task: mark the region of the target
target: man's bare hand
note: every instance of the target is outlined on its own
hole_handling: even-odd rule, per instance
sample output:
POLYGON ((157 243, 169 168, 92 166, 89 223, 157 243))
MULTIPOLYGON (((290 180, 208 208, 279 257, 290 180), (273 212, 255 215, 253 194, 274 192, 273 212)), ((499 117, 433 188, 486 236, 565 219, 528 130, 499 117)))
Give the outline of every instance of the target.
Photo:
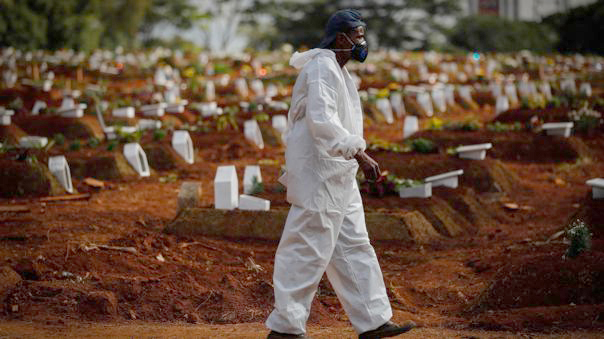
POLYGON ((381 176, 381 172, 378 163, 363 151, 356 154, 355 158, 359 164, 359 165, 365 176, 365 178, 371 181, 375 181, 381 176))

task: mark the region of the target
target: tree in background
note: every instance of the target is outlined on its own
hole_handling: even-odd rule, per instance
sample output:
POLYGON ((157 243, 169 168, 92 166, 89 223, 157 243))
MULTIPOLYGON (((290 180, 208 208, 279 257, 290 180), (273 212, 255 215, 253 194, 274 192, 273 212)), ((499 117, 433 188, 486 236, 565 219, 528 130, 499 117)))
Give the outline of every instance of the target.
POLYGON ((254 0, 253 4, 247 10, 247 23, 256 25, 260 22, 266 22, 260 27, 255 29, 254 40, 254 45, 263 48, 275 48, 284 43, 289 43, 298 48, 302 46, 313 47, 319 42, 323 34, 325 25, 330 15, 340 8, 353 8, 359 10, 368 25, 367 33, 370 43, 383 47, 402 48, 417 48, 422 49, 430 46, 432 35, 438 34, 443 30, 442 23, 446 22, 445 17, 453 17, 459 13, 458 0, 370 0, 364 1, 342 0, 313 0, 306 2, 287 0, 283 1, 269 0, 254 0))
POLYGON ((592 53, 604 55, 604 41, 602 38, 604 35, 604 0, 600 0, 590 5, 578 7, 564 13, 559 13, 543 19, 545 23, 550 25, 556 29, 560 38, 556 48, 561 52, 592 53))
POLYGON ((148 36, 153 27, 159 24, 168 23, 180 28, 189 28, 196 17, 196 8, 189 4, 189 0, 0 0, 0 47, 9 46, 25 49, 51 49, 70 48, 78 50, 89 50, 100 47, 113 48, 117 46, 132 47, 139 46, 148 36))
POLYGON ((472 51, 487 52, 511 52, 523 50, 531 50, 537 52, 549 52, 553 51, 557 40, 557 35, 555 31, 548 26, 543 24, 532 22, 513 21, 495 16, 469 16, 460 19, 451 31, 449 36, 450 42, 457 47, 472 51))

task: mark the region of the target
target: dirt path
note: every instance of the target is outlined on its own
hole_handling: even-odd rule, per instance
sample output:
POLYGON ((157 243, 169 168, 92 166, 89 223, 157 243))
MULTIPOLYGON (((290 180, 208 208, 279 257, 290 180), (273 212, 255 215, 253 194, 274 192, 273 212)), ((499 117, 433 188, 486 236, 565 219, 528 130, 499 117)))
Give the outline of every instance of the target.
MULTIPOLYGON (((267 331, 261 323, 226 325, 194 325, 182 323, 151 323, 139 322, 117 323, 74 323, 67 326, 47 326, 22 322, 0 323, 0 338, 54 338, 58 337, 67 338, 96 338, 100 337, 111 338, 163 338, 167 337, 176 338, 224 338, 257 339, 266 337, 267 331)), ((436 328, 417 328, 407 334, 400 336, 400 338, 418 339, 465 338, 496 339, 519 338, 543 339, 548 338, 565 339, 580 338, 584 339, 599 338, 604 338, 604 334, 596 331, 579 331, 545 334, 522 332, 484 331, 480 330, 473 331, 436 328)), ((357 338, 351 327, 322 328, 324 327, 311 326, 308 331, 312 338, 343 338, 357 338)))

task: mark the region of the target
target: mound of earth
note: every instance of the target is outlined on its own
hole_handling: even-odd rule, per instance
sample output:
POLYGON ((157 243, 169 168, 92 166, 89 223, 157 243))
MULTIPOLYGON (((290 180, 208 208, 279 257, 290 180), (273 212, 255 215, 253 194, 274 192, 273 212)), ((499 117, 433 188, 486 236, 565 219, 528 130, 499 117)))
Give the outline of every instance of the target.
POLYGON ((535 162, 541 163, 560 162, 574 162, 578 157, 586 156, 588 152, 580 140, 569 138, 555 137, 523 131, 505 132, 477 131, 423 131, 416 134, 411 138, 425 138, 434 142, 442 153, 449 148, 455 148, 459 146, 486 143, 493 143, 493 148, 487 151, 487 158, 493 158, 508 161, 535 162))
POLYGON ((64 190, 60 184, 41 161, 34 158, 29 158, 17 161, 6 156, 0 159, 0 193, 0 197, 5 198, 26 197, 30 197, 54 195, 64 193, 64 190))
POLYGON ((471 313, 485 311, 514 309, 536 307, 574 305, 591 305, 604 304, 604 252, 596 251, 585 252, 573 259, 563 257, 565 249, 553 249, 545 253, 522 256, 501 268, 494 277, 490 285, 474 303, 470 309, 471 313))
POLYGON ((562 107, 558 108, 538 109, 529 109, 521 108, 509 110, 498 115, 494 120, 503 123, 511 123, 518 122, 525 123, 530 122, 532 118, 536 116, 546 122, 562 122, 569 121, 568 114, 570 110, 568 107, 562 107))
POLYGON ((488 158, 481 161, 476 161, 460 159, 454 156, 439 154, 431 154, 419 155, 415 153, 399 153, 387 151, 371 151, 369 154, 377 160, 382 170, 386 170, 397 177, 422 180, 427 177, 444 173, 460 169, 464 169, 464 174, 460 178, 460 186, 470 187, 478 193, 493 192, 510 192, 518 187, 518 179, 513 172, 509 171, 502 162, 488 158))
POLYGON ((7 126, 0 126, 0 143, 7 144, 11 144, 15 145, 19 143, 19 139, 22 137, 27 136, 27 133, 14 124, 11 124, 7 126))
POLYGON ((156 170, 163 171, 170 170, 174 169, 178 167, 182 167, 187 165, 186 161, 167 143, 153 143, 149 144, 146 144, 142 146, 147 158, 150 167, 156 170))
POLYGON ((121 153, 117 152, 102 151, 89 154, 85 151, 81 152, 71 153, 66 157, 69 164, 72 177, 80 179, 90 177, 102 180, 108 180, 130 178, 138 175, 121 153))
POLYGON ((15 119, 15 123, 28 134, 38 136, 43 136, 51 138, 56 134, 63 134, 68 139, 86 139, 94 137, 100 139, 104 138, 104 134, 95 116, 87 115, 81 118, 66 118, 58 116, 40 115, 38 116, 25 116, 15 119))
POLYGON ((573 215, 569 219, 568 225, 570 225, 576 220, 581 220, 591 229, 593 239, 604 240, 604 199, 593 199, 591 190, 585 198, 584 198, 578 211, 573 215))

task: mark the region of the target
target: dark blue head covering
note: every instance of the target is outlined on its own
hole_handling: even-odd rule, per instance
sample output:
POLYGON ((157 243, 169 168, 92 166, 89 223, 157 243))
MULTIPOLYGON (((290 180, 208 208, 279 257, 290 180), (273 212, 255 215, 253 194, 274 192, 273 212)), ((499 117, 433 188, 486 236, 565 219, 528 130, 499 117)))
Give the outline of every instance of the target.
POLYGON ((326 25, 324 36, 322 40, 316 48, 328 48, 331 43, 335 40, 337 33, 346 33, 355 28, 361 26, 366 27, 366 23, 362 21, 361 14, 357 10, 351 9, 343 9, 345 10, 340 10, 331 15, 326 25))

